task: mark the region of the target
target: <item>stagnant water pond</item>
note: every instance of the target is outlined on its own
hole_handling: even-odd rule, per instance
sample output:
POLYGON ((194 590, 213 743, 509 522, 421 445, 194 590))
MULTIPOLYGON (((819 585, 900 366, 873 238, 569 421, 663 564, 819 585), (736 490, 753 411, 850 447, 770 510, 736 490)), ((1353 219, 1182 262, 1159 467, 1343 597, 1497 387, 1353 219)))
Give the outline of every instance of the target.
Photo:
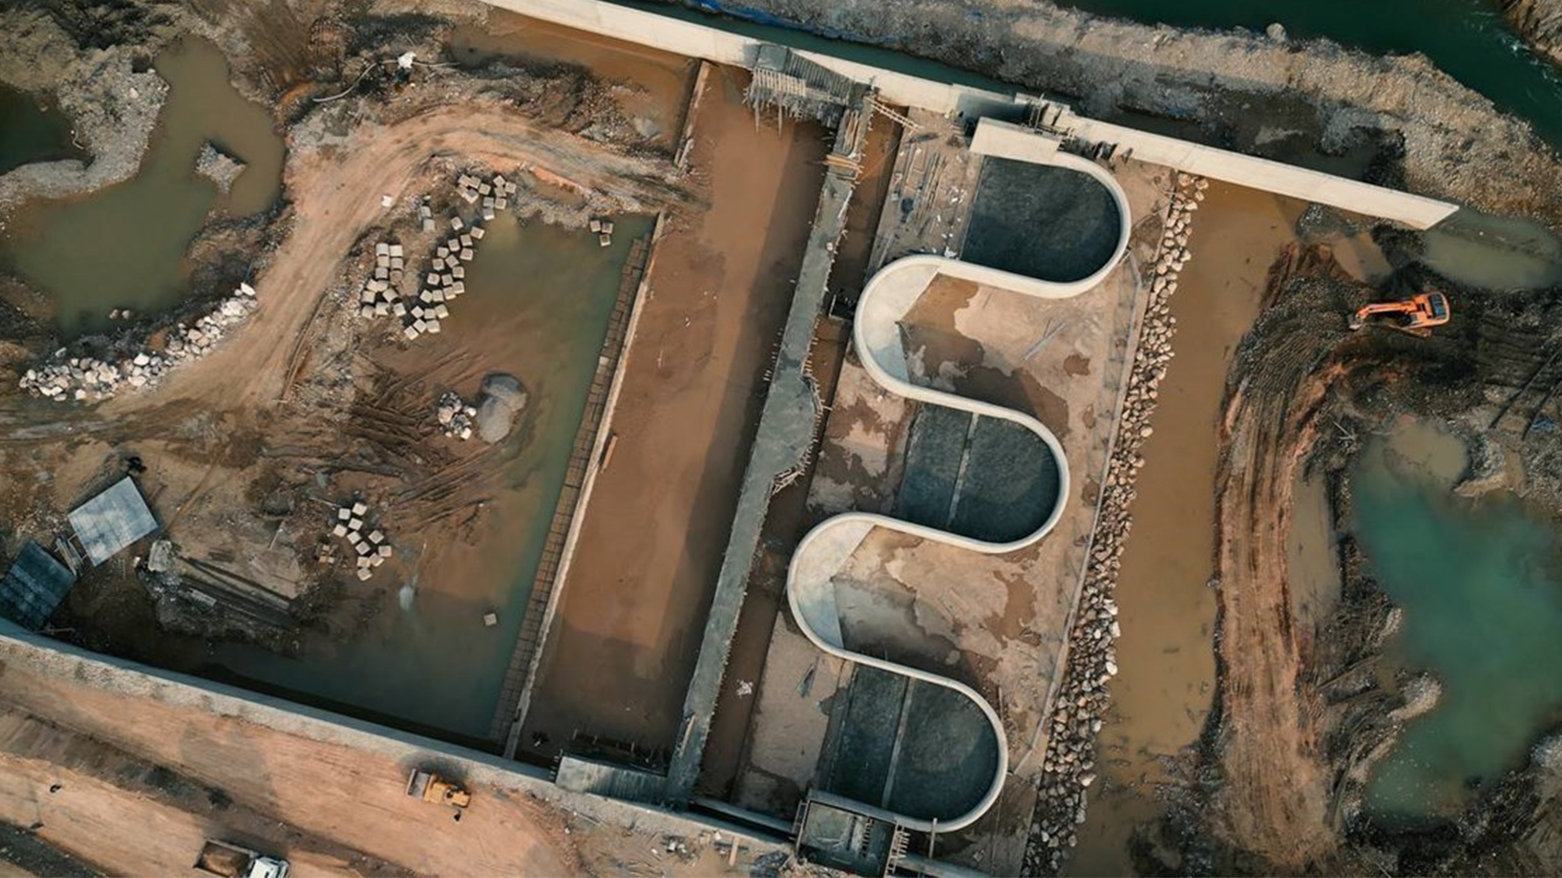
MULTIPOLYGON (((170 307, 189 294, 186 250, 214 207, 239 218, 267 209, 279 194, 284 145, 267 109, 244 98, 231 84, 226 60, 215 44, 188 37, 158 55, 153 68, 171 86, 138 173, 128 181, 76 198, 30 205, 17 213, 0 241, 0 257, 52 297, 58 330, 67 338, 107 327, 109 311, 118 307, 148 313, 170 307), (213 182, 194 174, 197 157, 208 140, 246 164, 225 198, 213 182)), ((34 131, 49 124, 34 120, 34 131)))
POLYGON ((0 175, 24 164, 85 157, 82 151, 73 144, 70 120, 61 111, 36 97, 0 83, 0 175))
MULTIPOLYGON (((521 223, 506 212, 484 225, 488 232, 466 274, 467 292, 444 325, 444 333, 419 343, 459 343, 485 353, 484 367, 516 374, 529 392, 526 411, 503 449, 506 489, 490 499, 486 528, 504 535, 497 550, 477 559, 455 547, 440 565, 421 565, 420 579, 396 599, 388 594, 365 633, 348 641, 309 635, 298 658, 287 658, 252 647, 221 644, 212 653, 217 675, 385 722, 478 740, 487 738, 532 587, 632 242, 650 230, 649 217, 620 216, 611 247, 601 248, 595 235, 534 222, 521 223), (498 615, 499 625, 484 628, 478 620, 490 609, 498 615)), ((408 535, 409 549, 417 550, 417 535, 408 535)))
POLYGON ((1403 611, 1403 622, 1385 657, 1394 667, 1433 674, 1443 686, 1441 700, 1430 712, 1409 721, 1399 742, 1370 775, 1366 808, 1372 819, 1390 826, 1413 826, 1455 816, 1482 786, 1523 763, 1538 737, 1562 720, 1562 546, 1554 528, 1508 495, 1494 495, 1476 500, 1463 499, 1449 489, 1464 465, 1459 441, 1418 428, 1370 443, 1352 472, 1353 529, 1380 585, 1403 611))

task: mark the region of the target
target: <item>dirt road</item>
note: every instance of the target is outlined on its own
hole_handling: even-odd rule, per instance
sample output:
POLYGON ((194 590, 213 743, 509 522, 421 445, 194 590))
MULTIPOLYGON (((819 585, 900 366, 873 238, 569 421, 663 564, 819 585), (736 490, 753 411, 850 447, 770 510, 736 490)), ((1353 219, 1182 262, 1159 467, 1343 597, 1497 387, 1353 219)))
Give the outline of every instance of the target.
MULTIPOLYGON (((1265 321, 1294 322, 1295 332, 1263 334, 1273 341, 1244 349, 1236 366, 1245 378, 1227 400, 1221 428, 1222 467, 1217 480, 1217 567, 1220 607, 1219 660, 1223 725, 1215 748, 1225 779, 1216 795, 1217 823, 1232 844, 1262 856, 1280 870, 1296 869, 1327 855, 1339 843, 1331 801, 1331 775, 1323 757, 1320 720, 1323 707, 1317 687, 1298 683, 1303 674, 1302 633, 1290 592, 1289 551, 1293 495, 1299 470, 1317 437, 1319 408, 1333 376, 1326 362, 1332 348, 1318 340, 1343 333, 1340 317, 1311 306, 1291 310, 1282 297, 1267 306, 1255 332, 1261 332, 1265 321)), ((1277 279, 1295 273, 1318 274, 1331 271, 1332 257, 1320 262, 1292 247, 1272 271, 1277 279)), ((1274 296, 1282 285, 1274 281, 1266 294, 1274 296)))
POLYGON ((530 748, 537 733, 549 736, 542 750, 555 750, 577 730, 651 748, 671 746, 725 542, 762 396, 763 374, 785 314, 822 181, 823 140, 813 128, 757 126, 741 98, 745 73, 712 67, 698 106, 691 166, 707 191, 707 211, 675 221, 659 243, 635 337, 629 342, 625 379, 616 409, 606 427, 618 438, 610 464, 599 476, 586 508, 577 553, 568 574, 521 741, 530 748))
POLYGON ((460 824, 452 822, 450 812, 405 796, 406 767, 388 756, 284 733, 241 720, 145 698, 134 698, 42 673, 14 661, 0 669, 0 702, 8 706, 0 721, 0 820, 25 826, 42 821, 39 834, 47 841, 112 871, 127 874, 187 874, 202 836, 231 836, 293 859, 299 874, 564 874, 579 871, 579 863, 557 813, 510 790, 480 790, 460 824))

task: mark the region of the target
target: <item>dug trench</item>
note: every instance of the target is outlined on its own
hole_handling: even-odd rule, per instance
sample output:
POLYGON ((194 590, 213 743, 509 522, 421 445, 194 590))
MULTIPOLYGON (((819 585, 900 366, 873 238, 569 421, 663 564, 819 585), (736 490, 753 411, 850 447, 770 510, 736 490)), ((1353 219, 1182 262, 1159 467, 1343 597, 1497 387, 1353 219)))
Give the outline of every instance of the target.
POLYGON ((1363 803, 1371 772, 1400 737, 1406 722, 1431 706, 1416 697, 1415 675, 1383 660, 1402 617, 1350 529, 1355 468, 1371 435, 1387 433, 1409 421, 1446 423, 1471 449, 1463 492, 1510 491, 1555 529, 1562 526, 1562 447, 1554 431, 1529 429, 1551 398, 1526 389, 1556 382, 1546 374, 1562 290, 1495 291, 1459 285, 1422 268, 1420 235, 1378 227, 1372 235, 1395 272, 1377 293, 1350 278, 1328 246, 1292 244, 1271 268, 1262 311, 1234 356, 1221 417, 1215 490, 1216 696, 1202 734, 1173 772, 1180 780, 1160 786, 1168 810, 1155 824, 1138 829, 1129 847, 1139 873, 1536 874, 1554 871, 1559 860, 1556 768, 1542 736, 1532 756, 1475 792, 1459 815, 1407 827, 1384 823, 1363 803), (1323 482, 1337 540, 1327 550, 1340 571, 1341 592, 1329 611, 1312 615, 1293 592, 1305 588, 1289 549, 1300 512, 1296 492, 1303 476, 1323 482), (1344 317, 1369 300, 1428 285, 1444 290, 1457 305, 1456 319, 1424 339, 1376 325, 1350 333, 1344 317))

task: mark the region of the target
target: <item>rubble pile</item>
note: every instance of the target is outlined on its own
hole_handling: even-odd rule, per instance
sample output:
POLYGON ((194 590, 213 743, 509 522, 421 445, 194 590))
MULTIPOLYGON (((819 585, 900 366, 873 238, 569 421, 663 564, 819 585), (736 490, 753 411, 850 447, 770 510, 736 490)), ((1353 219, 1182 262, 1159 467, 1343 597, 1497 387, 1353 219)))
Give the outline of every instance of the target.
POLYGON ((436 404, 436 416, 442 432, 445 436, 465 441, 471 438, 474 428, 474 420, 478 412, 477 407, 467 404, 455 391, 448 391, 441 395, 436 404))
POLYGON ((360 292, 358 310, 359 316, 366 318, 391 315, 402 316, 407 310, 401 299, 398 288, 404 276, 405 267, 403 246, 399 243, 381 242, 375 245, 375 267, 360 292))
POLYGON ((1185 174, 1178 174, 1153 270, 1142 324, 1110 458, 1085 575, 1070 637, 1065 677, 1055 702, 1024 870, 1028 874, 1057 873, 1065 852, 1077 844, 1076 829, 1086 818, 1086 791, 1097 779, 1095 740, 1109 703, 1108 683, 1118 672, 1113 641, 1121 634, 1113 595, 1124 545, 1131 526, 1128 509, 1135 496, 1134 480, 1145 462, 1140 449, 1153 432, 1149 422, 1171 357, 1175 318, 1170 315, 1170 297, 1176 291, 1178 274, 1192 256, 1187 246, 1192 214, 1203 199, 1207 181, 1185 174))
POLYGON ((373 570, 381 565, 393 555, 393 550, 382 530, 369 526, 369 507, 360 500, 337 508, 332 523, 332 535, 346 539, 356 555, 356 576, 361 581, 366 581, 372 577, 373 570))
POLYGON ((220 301, 213 311, 200 317, 193 327, 180 323, 169 334, 161 351, 148 347, 115 361, 84 357, 65 358, 65 348, 54 355, 54 361, 26 370, 19 382, 19 387, 34 396, 63 401, 95 401, 107 399, 126 388, 136 389, 156 385, 171 369, 204 356, 233 328, 244 321, 258 306, 255 289, 247 283, 241 283, 233 295, 220 301))

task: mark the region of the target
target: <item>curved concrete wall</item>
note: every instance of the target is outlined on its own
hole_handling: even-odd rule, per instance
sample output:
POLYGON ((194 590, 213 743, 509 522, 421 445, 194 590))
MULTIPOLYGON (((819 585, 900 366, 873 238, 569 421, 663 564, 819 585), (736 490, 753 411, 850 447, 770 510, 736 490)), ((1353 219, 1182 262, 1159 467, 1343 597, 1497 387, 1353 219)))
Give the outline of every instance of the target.
MULTIPOLYGON (((1046 161, 1093 176, 1111 193, 1120 211, 1120 236, 1110 258, 1090 275, 1075 282, 1055 283, 939 256, 919 255, 905 257, 881 269, 870 279, 859 300, 853 340, 866 372, 883 388, 907 398, 1022 425, 1041 439, 1059 467, 1059 490, 1052 511, 1034 531, 1013 541, 996 544, 875 513, 848 512, 823 521, 802 538, 788 570, 787 593, 792 612, 806 636, 822 650, 837 657, 954 690, 972 702, 985 715, 998 739, 997 758, 987 792, 967 813, 936 818, 938 830, 954 830, 969 825, 986 812, 999 795, 1007 770, 1007 739, 995 708, 971 687, 947 677, 856 652, 846 648, 832 579, 872 530, 882 528, 985 554, 1006 554, 1036 543, 1052 530, 1061 515, 1069 492, 1069 471, 1063 449, 1053 433, 1034 418, 1018 411, 912 383, 898 326, 938 275, 950 276, 1045 299, 1062 299, 1077 295, 1099 284, 1121 259, 1128 244, 1130 220, 1127 198, 1118 182, 1098 166, 1076 156, 1058 153, 1046 161)), ((901 814, 905 826, 931 832, 935 820, 901 814)))

